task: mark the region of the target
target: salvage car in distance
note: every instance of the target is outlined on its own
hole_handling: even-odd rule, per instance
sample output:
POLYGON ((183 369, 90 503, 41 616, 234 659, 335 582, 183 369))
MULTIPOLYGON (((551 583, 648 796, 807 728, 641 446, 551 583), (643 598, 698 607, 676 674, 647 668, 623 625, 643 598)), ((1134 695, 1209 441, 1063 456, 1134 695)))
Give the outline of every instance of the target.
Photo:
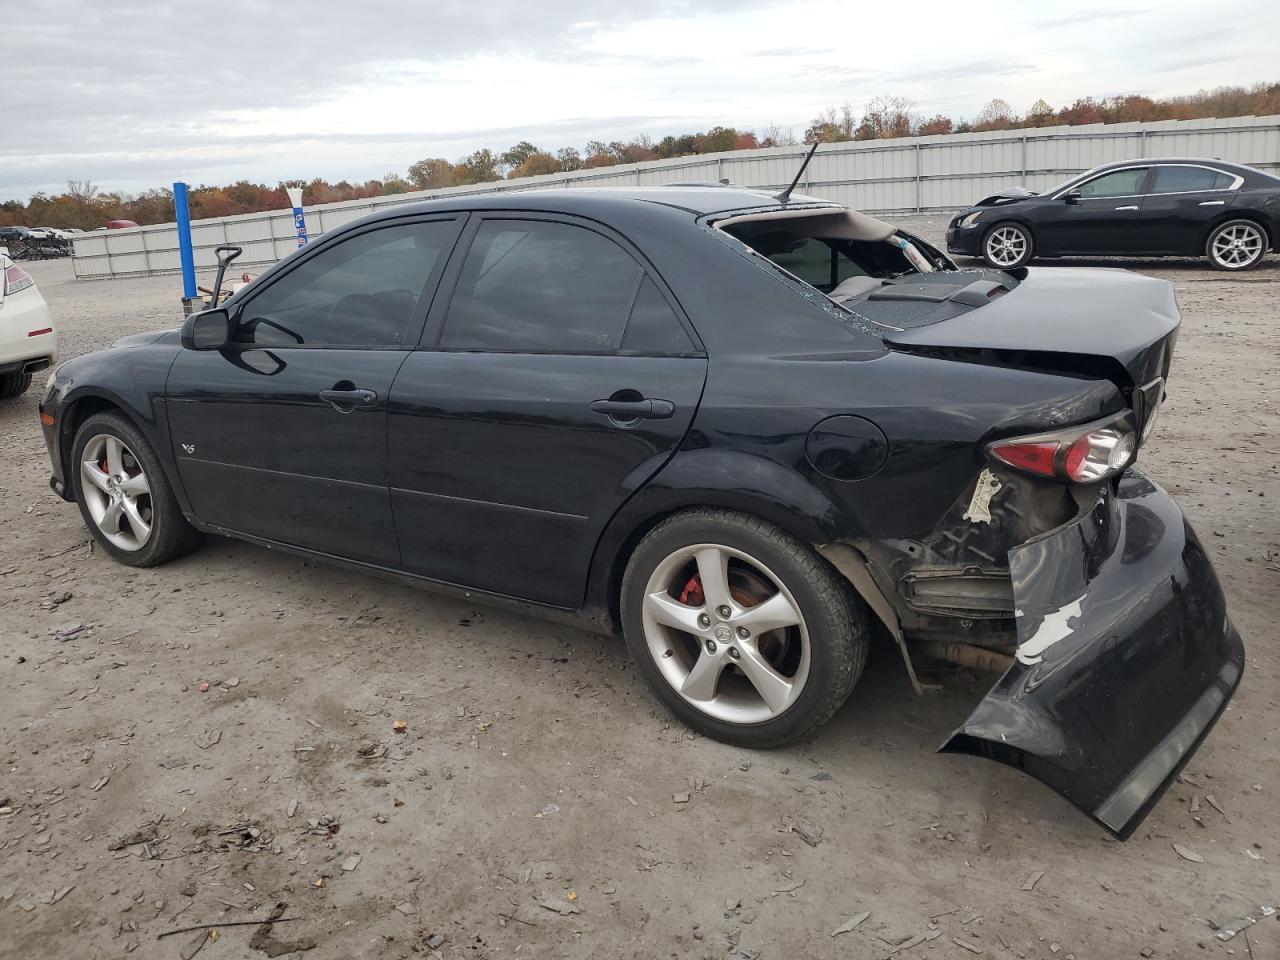
POLYGON ((57 355, 57 334, 46 303, 30 274, 11 260, 7 253, 0 252, 0 400, 15 398, 29 389, 33 373, 51 366, 57 355))
POLYGON ((1207 555, 1171 498, 1133 465, 1156 420, 1179 320, 1170 284, 1122 272, 960 270, 927 242, 837 204, 728 187, 520 192, 405 204, 345 226, 289 256, 216 309, 189 316, 181 330, 136 335, 60 366, 40 403, 56 492, 75 502, 104 552, 126 565, 153 566, 193 549, 202 533, 222 534, 622 633, 655 694, 686 723, 712 737, 757 748, 790 742, 821 725, 849 696, 863 668, 872 629, 887 631, 907 663, 940 640, 999 659, 1006 672, 943 749, 994 758, 1044 781, 1120 837, 1132 832, 1216 721, 1240 679, 1244 654, 1207 555))
POLYGON ((1071 256, 1204 256, 1217 270, 1242 271, 1260 265, 1269 250, 1280 250, 1280 178, 1248 166, 1207 159, 1143 159, 1106 164, 1074 177, 1041 195, 1018 187, 987 197, 951 220, 946 237, 947 252, 983 258, 991 267, 1006 269, 1024 266, 1036 258, 1071 256))

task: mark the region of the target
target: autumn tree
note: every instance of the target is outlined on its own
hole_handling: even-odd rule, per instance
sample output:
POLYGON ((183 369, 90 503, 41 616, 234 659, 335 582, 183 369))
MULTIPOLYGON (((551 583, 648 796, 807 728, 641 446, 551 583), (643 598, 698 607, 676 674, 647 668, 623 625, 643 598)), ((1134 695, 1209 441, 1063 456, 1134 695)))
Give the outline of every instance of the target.
POLYGON ((453 164, 442 158, 428 158, 416 162, 408 168, 408 179, 417 190, 437 189, 454 185, 453 164))
POLYGON ((1029 109, 1024 120, 1025 125, 1031 127, 1042 127, 1052 125, 1054 121, 1054 109, 1042 98, 1035 101, 1029 109))
POLYGON ((881 95, 868 102, 863 116, 854 133, 854 139, 859 140, 900 138, 910 136, 913 125, 913 113, 914 103, 907 98, 887 95, 881 95))
POLYGON ((577 149, 572 147, 563 147, 557 151, 556 158, 560 172, 567 172, 582 169, 583 161, 577 149))
POLYGON ((462 158, 453 167, 453 177, 458 184, 477 184, 502 179, 498 169, 500 158, 487 148, 482 148, 462 158))
POLYGON ((1061 108, 1057 113, 1057 117, 1064 125, 1078 125, 1098 123, 1103 122, 1102 115, 1094 98, 1090 97, 1077 99, 1070 107, 1061 108))
POLYGON ((521 141, 502 153, 499 157, 500 165, 508 170, 518 168, 526 162, 533 155, 544 152, 528 141, 521 141))
POLYGON ((840 142, 854 139, 856 125, 851 105, 846 103, 841 107, 828 106, 811 121, 805 132, 804 141, 808 143, 819 142, 840 142))
POLYGON ((921 121, 917 127, 915 133, 920 136, 943 135, 952 133, 954 128, 952 118, 939 114, 930 119, 921 121))
POLYGON ((559 162, 555 156, 543 151, 536 151, 526 157, 522 163, 508 173, 508 178, 514 178, 547 175, 561 172, 559 162))
POLYGON ((790 128, 784 130, 775 124, 771 124, 763 129, 759 142, 760 147, 793 146, 797 144, 796 138, 790 128))
POLYGON ((412 184, 398 173, 393 171, 387 173, 382 180, 382 191, 384 195, 391 195, 407 193, 412 190, 412 184))
POLYGON ((617 160, 610 150, 608 145, 601 141, 596 140, 587 142, 585 154, 582 165, 583 169, 592 169, 607 166, 616 165, 617 160))
POLYGON ((972 129, 976 132, 1011 129, 1017 125, 1018 119, 1008 102, 1000 98, 994 98, 985 104, 972 124, 972 129))

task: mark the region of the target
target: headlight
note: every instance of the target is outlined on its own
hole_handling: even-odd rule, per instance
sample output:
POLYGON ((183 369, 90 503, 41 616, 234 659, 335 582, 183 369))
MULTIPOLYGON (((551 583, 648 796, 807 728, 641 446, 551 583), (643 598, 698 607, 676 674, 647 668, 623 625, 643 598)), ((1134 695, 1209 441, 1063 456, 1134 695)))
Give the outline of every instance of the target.
POLYGON ((982 214, 981 210, 969 214, 960 221, 959 226, 962 229, 974 228, 982 214))

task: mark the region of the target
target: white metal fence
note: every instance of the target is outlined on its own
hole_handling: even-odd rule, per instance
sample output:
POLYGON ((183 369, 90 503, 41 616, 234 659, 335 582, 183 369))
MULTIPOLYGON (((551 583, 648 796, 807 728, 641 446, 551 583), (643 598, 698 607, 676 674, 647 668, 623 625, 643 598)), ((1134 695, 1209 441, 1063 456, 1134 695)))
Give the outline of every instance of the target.
MULTIPOLYGON (((830 144, 820 146, 797 191, 830 199, 870 213, 893 215, 954 210, 1012 183, 1043 191, 1073 174, 1107 162, 1138 157, 1199 156, 1239 162, 1280 174, 1280 116, 1060 127, 830 144)), ((777 147, 641 163, 307 207, 307 231, 312 238, 388 205, 424 199, 525 189, 651 185, 726 178, 741 186, 781 189, 793 176, 806 147, 777 147)), ((75 275, 80 278, 103 278, 177 272, 180 266, 175 223, 89 234, 73 240, 75 275)), ((292 212, 285 210, 192 222, 196 269, 212 269, 215 246, 231 242, 245 249, 236 267, 270 264, 297 248, 292 212)))

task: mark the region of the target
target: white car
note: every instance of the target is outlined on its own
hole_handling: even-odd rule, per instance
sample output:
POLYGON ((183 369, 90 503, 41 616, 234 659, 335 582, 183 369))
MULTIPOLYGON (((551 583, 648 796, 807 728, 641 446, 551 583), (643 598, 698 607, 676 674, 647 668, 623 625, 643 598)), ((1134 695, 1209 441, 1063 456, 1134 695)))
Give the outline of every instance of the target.
POLYGON ((5 254, 0 254, 0 400, 18 396, 27 390, 34 372, 47 368, 55 361, 57 354, 57 334, 46 303, 30 274, 17 265, 5 254))

